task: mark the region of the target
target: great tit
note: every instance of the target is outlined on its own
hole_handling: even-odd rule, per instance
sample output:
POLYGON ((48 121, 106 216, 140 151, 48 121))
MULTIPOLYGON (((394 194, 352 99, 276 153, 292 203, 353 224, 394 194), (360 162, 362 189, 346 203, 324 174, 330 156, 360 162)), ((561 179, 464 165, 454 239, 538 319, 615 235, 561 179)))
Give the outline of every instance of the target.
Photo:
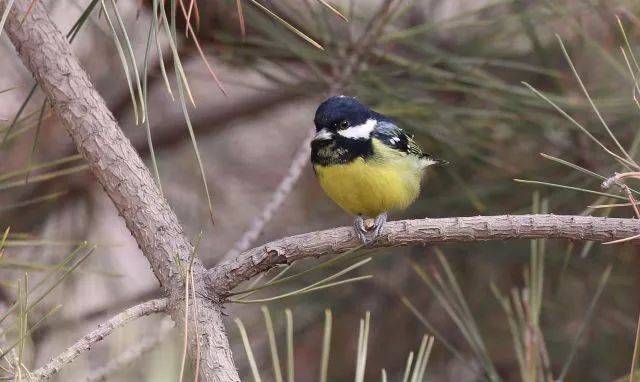
POLYGON ((388 211, 405 209, 418 197, 422 177, 427 167, 434 164, 443 164, 447 162, 435 159, 422 151, 415 141, 389 118, 372 110, 351 96, 333 96, 324 101, 317 109, 314 120, 317 133, 311 143, 311 160, 315 173, 324 192, 344 210, 355 216, 354 227, 357 235, 364 244, 370 243, 379 235, 386 220, 388 211), (365 227, 363 218, 375 218, 373 225, 369 230, 365 227))

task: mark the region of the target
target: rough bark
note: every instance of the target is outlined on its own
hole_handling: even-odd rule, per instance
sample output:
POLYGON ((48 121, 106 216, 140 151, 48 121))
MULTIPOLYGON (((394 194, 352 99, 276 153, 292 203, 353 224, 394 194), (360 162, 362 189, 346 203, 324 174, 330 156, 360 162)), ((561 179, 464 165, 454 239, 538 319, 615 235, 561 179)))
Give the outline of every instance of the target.
MULTIPOLYGON (((169 311, 178 325, 184 325, 183 279, 180 273, 189 263, 193 249, 175 215, 158 190, 151 175, 127 138, 123 134, 101 96, 97 92, 62 34, 49 18, 42 2, 26 0, 16 0, 8 16, 5 30, 23 62, 29 69, 48 98, 54 112, 58 116, 91 170, 112 200, 151 266, 169 300, 169 311), (27 17, 22 21, 30 4, 33 5, 27 17)), ((203 381, 239 381, 221 319, 221 306, 207 299, 199 299, 198 303, 201 353, 201 376, 203 381)), ((204 283, 205 268, 197 258, 193 270, 196 291, 200 295, 208 295, 204 283)), ((190 337, 191 354, 195 356, 196 338, 192 329, 190 337)), ((4 12, 9 0, 0 0, 0 15, 4 12)), ((209 295, 213 301, 217 297, 209 295)))
MULTIPOLYGON (((511 215, 464 217, 411 220, 389 222, 384 226, 380 237, 367 248, 378 248, 453 242, 473 242, 497 240, 548 238, 603 242, 626 238, 640 234, 640 220, 584 216, 550 215, 511 215)), ((237 258, 213 268, 209 271, 210 282, 217 292, 223 295, 242 282, 279 264, 283 264, 306 258, 339 254, 357 247, 361 244, 351 227, 343 227, 328 230, 307 233, 274 241, 247 251, 237 258)), ((636 244, 640 239, 632 241, 636 244)))

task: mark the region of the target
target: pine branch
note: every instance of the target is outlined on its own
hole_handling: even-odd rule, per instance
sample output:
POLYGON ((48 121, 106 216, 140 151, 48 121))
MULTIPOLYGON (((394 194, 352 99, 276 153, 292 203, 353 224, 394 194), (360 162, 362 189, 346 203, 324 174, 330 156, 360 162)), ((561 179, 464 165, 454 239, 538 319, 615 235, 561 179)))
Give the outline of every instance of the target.
MULTIPOLYGON (((629 219, 583 216, 549 215, 512 215, 461 217, 396 221, 386 223, 379 238, 367 248, 379 248, 457 242, 474 242, 541 238, 604 242, 634 236, 640 234, 640 221, 636 219, 629 219)), ((270 269, 279 264, 289 264, 298 260, 339 254, 357 248, 361 243, 350 226, 327 230, 307 233, 274 241, 247 251, 235 259, 224 263, 211 269, 208 276, 211 284, 219 294, 224 295, 242 282, 270 269)))

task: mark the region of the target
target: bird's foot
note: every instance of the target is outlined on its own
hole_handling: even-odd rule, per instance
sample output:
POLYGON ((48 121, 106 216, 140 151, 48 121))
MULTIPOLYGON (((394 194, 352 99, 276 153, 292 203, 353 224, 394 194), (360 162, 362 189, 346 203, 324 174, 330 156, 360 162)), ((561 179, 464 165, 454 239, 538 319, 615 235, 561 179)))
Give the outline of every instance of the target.
POLYGON ((369 232, 365 226, 364 224, 364 220, 361 215, 356 215, 355 219, 354 220, 354 229, 357 236, 364 245, 366 245, 370 242, 368 236, 369 232))
POLYGON ((367 245, 374 241, 380 234, 383 226, 387 219, 387 213, 385 212, 377 216, 371 224, 371 220, 366 221, 359 215, 356 216, 354 220, 354 227, 356 234, 360 240, 364 245, 367 245))
POLYGON ((375 240, 380 234, 382 230, 383 225, 386 223, 387 219, 387 212, 383 212, 377 216, 374 222, 373 231, 373 236, 372 240, 375 240))

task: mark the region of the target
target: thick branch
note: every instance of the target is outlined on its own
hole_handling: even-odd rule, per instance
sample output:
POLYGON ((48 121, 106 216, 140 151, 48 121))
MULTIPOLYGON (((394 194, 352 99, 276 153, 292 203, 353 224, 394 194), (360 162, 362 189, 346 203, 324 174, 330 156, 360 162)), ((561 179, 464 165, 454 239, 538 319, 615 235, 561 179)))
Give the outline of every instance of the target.
MULTIPOLYGON (((175 215, 157 188, 151 175, 127 138, 123 134, 101 96, 97 92, 72 51, 67 41, 49 18, 42 2, 27 0, 17 0, 9 12, 5 29, 23 62, 29 69, 48 98, 54 113, 58 116, 91 170, 112 200, 151 266, 169 300, 169 311, 177 325, 184 325, 184 304, 182 300, 184 287, 181 273, 189 264, 193 249, 175 215)), ((221 319, 221 307, 207 299, 199 302, 199 324, 200 332, 198 338, 191 330, 189 339, 191 354, 195 355, 197 342, 201 351, 201 375, 203 381, 239 381, 221 319)), ((204 284, 205 268, 197 258, 193 263, 194 284, 198 295, 206 295, 208 290, 204 284)), ((0 0, 0 14, 4 13, 10 1, 0 0)))
MULTIPOLYGON (((381 236, 368 248, 378 248, 453 242, 468 242, 521 239, 548 238, 603 242, 630 237, 640 233, 640 220, 584 216, 542 215, 502 215, 493 216, 461 217, 396 221, 385 224, 381 236)), ((211 269, 208 274, 211 282, 220 293, 228 292, 242 282, 279 264, 283 264, 306 258, 338 254, 359 247, 360 243, 351 227, 342 227, 334 229, 303 234, 274 241, 247 251, 237 258, 211 269)))
POLYGON ((102 324, 98 325, 98 328, 83 337, 61 354, 56 357, 43 366, 31 373, 35 379, 46 379, 57 373, 62 368, 110 334, 117 328, 121 327, 134 320, 141 317, 156 313, 164 312, 167 308, 167 298, 162 298, 143 303, 130 308, 118 314, 102 324))

